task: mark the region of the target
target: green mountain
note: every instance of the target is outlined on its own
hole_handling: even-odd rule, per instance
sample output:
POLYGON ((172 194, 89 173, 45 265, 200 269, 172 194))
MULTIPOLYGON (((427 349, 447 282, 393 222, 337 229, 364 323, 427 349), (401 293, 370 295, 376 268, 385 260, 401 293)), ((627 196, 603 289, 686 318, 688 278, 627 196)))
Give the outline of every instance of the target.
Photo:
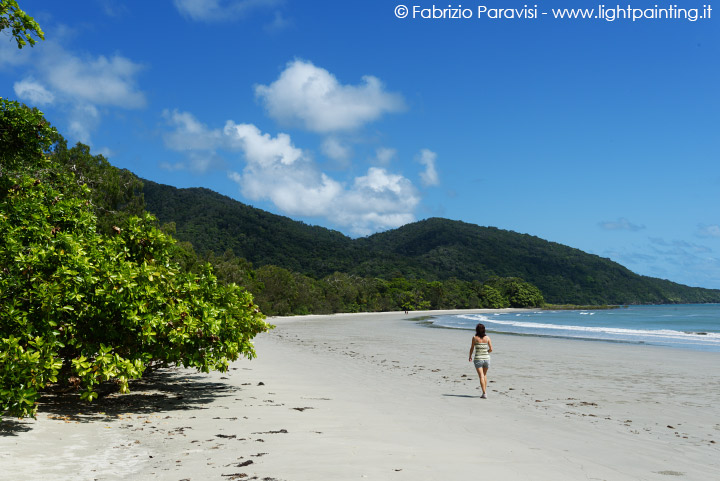
MULTIPOLYGON (((569 247, 533 236, 490 227, 483 227, 458 221, 433 218, 403 226, 395 230, 381 233, 356 241, 375 253, 392 253, 398 269, 406 275, 413 272, 419 277, 441 280, 454 277, 465 280, 483 280, 493 276, 522 278, 538 287, 549 303, 596 304, 629 304, 719 302, 720 290, 693 288, 664 280, 642 276, 634 273, 616 262, 569 247)), ((385 259, 379 256, 363 263, 356 272, 376 276, 385 259)))
POLYGON ((260 210, 204 188, 179 189, 145 180, 143 191, 147 210, 156 215, 161 223, 175 223, 177 239, 191 243, 198 252, 212 252, 219 254, 229 249, 257 266, 276 265, 317 279, 336 272, 388 279, 403 277, 410 279, 484 281, 494 276, 519 277, 537 286, 549 303, 596 304, 628 304, 720 302, 720 290, 694 288, 660 279, 641 276, 610 260, 530 235, 440 218, 432 218, 364 238, 352 239, 336 231, 306 224, 260 210))
POLYGON ((337 231, 310 225, 249 206, 205 188, 193 188, 181 189, 144 180, 143 193, 147 211, 153 213, 161 223, 174 222, 176 227, 175 239, 192 243, 195 250, 200 253, 213 252, 219 255, 229 249, 237 256, 247 259, 257 267, 265 265, 274 265, 315 277, 334 272, 350 272, 358 258, 352 254, 359 250, 352 239, 337 231))

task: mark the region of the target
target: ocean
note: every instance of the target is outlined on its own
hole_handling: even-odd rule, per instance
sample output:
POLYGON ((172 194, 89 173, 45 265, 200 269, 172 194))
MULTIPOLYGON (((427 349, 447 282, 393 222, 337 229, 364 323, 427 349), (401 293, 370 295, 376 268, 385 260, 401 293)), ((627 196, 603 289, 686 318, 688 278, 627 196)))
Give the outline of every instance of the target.
POLYGON ((487 331, 496 333, 578 339, 597 341, 643 344, 704 351, 720 352, 720 304, 697 304, 693 305, 666 305, 632 306, 606 310, 532 310, 517 312, 504 312, 480 314, 439 315, 428 320, 436 327, 473 330, 478 322, 485 324, 487 331))

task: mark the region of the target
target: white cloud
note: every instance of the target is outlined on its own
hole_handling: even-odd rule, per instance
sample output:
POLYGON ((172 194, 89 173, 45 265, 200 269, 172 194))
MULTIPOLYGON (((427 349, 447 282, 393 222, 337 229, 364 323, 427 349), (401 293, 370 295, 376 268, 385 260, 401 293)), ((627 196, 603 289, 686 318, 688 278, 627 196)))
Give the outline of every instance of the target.
POLYGON ((433 186, 439 184, 439 177, 435 165, 437 154, 427 149, 422 149, 417 158, 418 162, 425 166, 425 171, 420 173, 422 183, 426 186, 433 186))
POLYGON ((267 134, 263 134, 256 126, 249 124, 235 124, 229 121, 224 130, 231 143, 242 151, 247 162, 242 174, 234 172, 229 176, 240 185, 242 194, 251 200, 269 200, 285 213, 293 215, 322 216, 326 214, 328 206, 343 188, 340 184, 317 170, 315 166, 301 150, 293 145, 288 135, 281 133, 274 138, 267 134))
POLYGON ((378 167, 371 167, 368 171, 368 175, 362 177, 358 177, 355 181, 355 185, 358 191, 376 192, 380 193, 387 192, 399 194, 404 190, 404 185, 410 182, 401 176, 388 174, 386 170, 378 167))
MULTIPOLYGON (((269 201, 285 214, 304 217, 323 217, 340 228, 346 228, 355 235, 366 235, 381 230, 398 227, 415 220, 414 212, 420 201, 419 193, 411 181, 399 174, 390 172, 386 167, 396 155, 395 149, 382 148, 376 149, 375 165, 362 175, 341 180, 336 179, 321 170, 310 153, 294 145, 289 135, 283 132, 273 136, 251 124, 228 121, 223 129, 210 128, 187 112, 165 110, 163 115, 172 129, 163 136, 166 145, 173 150, 186 152, 188 163, 162 164, 165 169, 189 169, 200 171, 213 167, 206 160, 220 151, 242 153, 241 167, 228 171, 228 177, 238 184, 243 196, 252 201, 269 201)), ((278 79, 268 86, 256 86, 256 95, 264 104, 270 115, 279 121, 298 124, 314 132, 334 134, 325 138, 320 148, 324 156, 336 161, 349 162, 353 154, 350 144, 335 132, 358 128, 388 112, 401 110, 405 106, 401 95, 386 92, 378 78, 367 76, 360 85, 342 85, 332 74, 307 62, 297 60, 289 63, 278 79)), ((436 154, 426 149, 418 155, 425 168, 421 178, 432 186, 438 181, 435 165, 436 154)))
MULTIPOLYGON (((228 173, 229 178, 237 182, 244 197, 254 201, 270 200, 283 214, 310 217, 324 217, 338 226, 348 228, 354 235, 367 235, 376 231, 397 227, 415 220, 414 211, 420 200, 417 190, 407 178, 378 167, 371 167, 365 175, 355 178, 349 187, 319 170, 317 165, 306 152, 294 145, 287 134, 280 133, 273 137, 251 124, 237 124, 229 120, 218 139, 219 130, 212 130, 197 122, 190 114, 174 112, 170 117, 183 120, 176 125, 184 132, 189 163, 170 164, 166 162, 161 166, 169 171, 187 169, 202 171, 211 166, 207 159, 215 155, 214 148, 241 152, 246 162, 240 172, 232 171, 228 173), (191 146, 207 150, 192 150, 191 146)), ((181 137, 180 130, 166 136, 166 140, 181 137)))
POLYGON ((84 105, 76 105, 73 109, 69 116, 69 129, 71 134, 79 141, 86 144, 90 144, 91 132, 96 128, 100 121, 100 115, 96 107, 91 104, 86 104, 84 105))
POLYGON ((290 166, 300 160, 304 159, 303 151, 293 146, 289 136, 283 133, 278 134, 274 139, 268 134, 262 134, 258 128, 251 124, 238 124, 228 121, 223 132, 234 146, 243 151, 249 164, 271 169, 278 165, 290 166))
POLYGON ((170 111, 166 109, 161 113, 169 125, 175 128, 172 132, 167 132, 162 136, 166 147, 176 151, 214 150, 220 146, 224 140, 221 130, 213 130, 208 128, 200 122, 191 114, 187 112, 180 112, 177 110, 170 111))
POLYGON ((376 148, 376 162, 381 165, 388 165, 396 155, 397 153, 396 149, 388 148, 384 147, 376 148))
POLYGON ((269 85, 258 85, 255 89, 257 97, 262 100, 270 116, 281 122, 301 126, 311 131, 324 133, 356 129, 369 122, 377 120, 383 113, 401 111, 404 107, 404 101, 400 95, 386 92, 380 80, 372 76, 364 76, 362 84, 356 86, 340 84, 334 75, 324 69, 315 66, 311 63, 299 59, 289 63, 278 79, 269 85))
POLYGON ((398 227, 415 220, 414 210, 421 201, 416 189, 408 179, 398 174, 392 174, 380 167, 370 167, 366 176, 356 178, 353 187, 346 192, 338 205, 342 207, 342 212, 338 212, 338 223, 350 226, 353 232, 360 235, 366 235, 375 231, 398 227))
POLYGON ((341 162, 347 162, 351 158, 352 154, 351 148, 334 137, 329 137, 322 142, 321 149, 323 154, 332 159, 341 162))
POLYGON ((409 180, 400 175, 390 173, 381 168, 371 167, 366 175, 355 178, 350 187, 320 171, 317 166, 304 151, 294 146, 289 136, 281 133, 274 137, 262 132, 254 125, 228 122, 223 132, 227 139, 226 146, 241 151, 247 161, 242 172, 229 172, 229 177, 239 184, 243 196, 254 201, 269 200, 285 214, 312 217, 324 217, 337 225, 349 228, 354 235, 366 235, 379 230, 398 227, 415 219, 413 212, 420 200, 415 188, 409 180))
POLYGON ((51 105, 67 115, 67 123, 65 127, 75 139, 89 144, 92 133, 101 122, 102 108, 139 109, 146 105, 145 94, 136 86, 136 78, 142 67, 138 64, 124 57, 117 55, 111 57, 99 56, 91 56, 81 57, 67 50, 56 41, 44 41, 41 48, 23 49, 22 59, 10 53, 4 42, 0 42, 0 64, 15 66, 23 70, 25 79, 14 83, 14 89, 17 96, 33 105, 51 105))
POLYGON ((720 238, 720 225, 706 225, 702 224, 698 226, 697 236, 705 238, 720 238))
POLYGON ((174 0, 174 4, 180 13, 189 18, 197 21, 214 22, 231 21, 244 16, 254 10, 271 7, 279 4, 282 0, 174 0))
POLYGON ((135 77, 142 67, 130 60, 117 55, 110 58, 101 55, 95 58, 82 59, 57 46, 47 50, 48 54, 41 57, 38 68, 49 86, 59 95, 61 94, 71 101, 86 102, 103 106, 110 106, 133 109, 144 107, 146 101, 143 93, 137 90, 135 83, 135 77))
POLYGON ((266 32, 272 33, 276 33, 289 28, 292 24, 292 22, 283 16, 281 12, 276 11, 274 16, 273 21, 266 25, 265 28, 266 32))
POLYGON ((52 104, 55 99, 55 97, 52 92, 48 91, 43 85, 31 78, 30 78, 14 83, 14 91, 18 98, 28 102, 32 105, 37 105, 42 106, 52 104))
POLYGON ((184 152, 187 157, 187 162, 170 163, 166 161, 161 163, 160 167, 166 170, 172 171, 187 170, 202 173, 214 168, 221 168, 225 166, 225 162, 221 156, 217 154, 217 150, 228 147, 228 140, 222 130, 209 128, 196 119, 191 113, 174 110, 166 110, 161 113, 168 125, 174 127, 172 131, 165 132, 162 137, 166 147, 175 151, 184 152))
POLYGON ((632 223, 626 218, 619 218, 615 221, 604 221, 599 223, 600 227, 606 230, 619 231, 617 230, 633 231, 637 231, 647 228, 643 225, 640 225, 632 223))
POLYGON ((163 139, 166 146, 171 149, 188 153, 191 161, 190 166, 193 170, 204 171, 213 165, 208 159, 216 156, 216 151, 220 149, 243 152, 249 163, 271 165, 278 161, 283 164, 289 165, 303 157, 303 152, 292 145, 290 138, 287 134, 281 133, 275 138, 271 138, 269 134, 262 134, 258 128, 251 124, 237 124, 228 120, 223 130, 217 129, 211 129, 196 119, 191 113, 175 110, 171 111, 165 110, 162 115, 174 129, 164 134, 163 139))

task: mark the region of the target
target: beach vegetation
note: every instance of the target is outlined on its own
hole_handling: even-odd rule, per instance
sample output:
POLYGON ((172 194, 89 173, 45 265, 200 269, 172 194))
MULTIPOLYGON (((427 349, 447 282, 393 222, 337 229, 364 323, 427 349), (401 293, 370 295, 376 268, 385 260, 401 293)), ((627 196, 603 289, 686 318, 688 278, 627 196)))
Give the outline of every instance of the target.
POLYGON ((493 288, 500 294, 501 298, 507 301, 509 305, 503 307, 523 308, 532 307, 541 307, 545 302, 542 294, 537 287, 519 278, 508 278, 492 277, 485 282, 487 286, 493 288))
POLYGON ((483 285, 480 290, 480 297, 482 304, 484 307, 497 309, 509 307, 509 300, 502 295, 500 291, 491 285, 483 285))
POLYGON ((92 154, 89 146, 79 143, 69 149, 66 140, 60 136, 54 145, 50 154, 56 166, 60 167, 69 173, 73 174, 74 182, 68 183, 66 188, 73 188, 68 194, 79 195, 84 186, 90 189, 87 193, 96 219, 97 232, 105 234, 113 234, 113 226, 123 225, 130 217, 141 217, 145 212, 145 205, 142 192, 143 183, 136 176, 126 169, 114 168, 104 156, 92 154))
POLYGON ((140 377, 149 368, 171 365, 195 368, 203 372, 227 369, 230 361, 255 355, 252 337, 270 328, 250 293, 236 284, 219 282, 210 263, 193 262, 193 270, 183 268, 173 260, 189 251, 160 229, 154 217, 138 208, 134 182, 122 183, 124 173, 115 171, 101 159, 93 159, 85 145, 68 150, 63 139, 38 110, 0 98, 0 158, 3 164, 0 173, 0 266, 0 413, 21 417, 35 414, 42 391, 52 384, 79 391, 82 399, 90 401, 98 397, 98 386, 106 382, 127 393, 130 380, 140 377), (75 171, 67 168, 70 158, 75 171))
POLYGON ((431 281, 398 277, 391 279, 365 277, 337 272, 318 280, 277 266, 263 266, 256 269, 245 259, 237 258, 229 251, 222 256, 209 256, 210 262, 219 262, 215 268, 219 279, 223 281, 222 275, 231 274, 233 280, 251 292, 262 311, 268 315, 328 314, 342 312, 372 312, 406 310, 411 311, 424 310, 522 307, 536 307, 544 303, 538 289, 520 279, 492 278, 488 283, 472 282, 451 279, 443 281, 431 281), (242 266, 241 270, 229 269, 224 266, 242 266))

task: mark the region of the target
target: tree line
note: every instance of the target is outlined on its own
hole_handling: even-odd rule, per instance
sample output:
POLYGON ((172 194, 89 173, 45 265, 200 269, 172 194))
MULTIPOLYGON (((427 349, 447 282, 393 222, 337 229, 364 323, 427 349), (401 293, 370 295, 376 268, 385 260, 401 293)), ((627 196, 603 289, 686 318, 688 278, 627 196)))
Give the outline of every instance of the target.
MULTIPOLYGON (((274 265, 267 265, 255 268, 246 259, 237 257, 230 250, 219 256, 211 252, 202 257, 189 253, 193 248, 188 242, 180 245, 179 257, 201 264, 205 260, 212 265, 220 282, 235 283, 247 289, 265 314, 275 316, 313 314, 327 314, 345 312, 378 312, 383 311, 493 308, 518 308, 541 307, 545 302, 540 289, 519 278, 507 278, 493 277, 482 282, 451 279, 436 281, 398 277, 387 279, 336 272, 318 279, 274 265)), ((192 271, 197 266, 185 264, 192 271)))

